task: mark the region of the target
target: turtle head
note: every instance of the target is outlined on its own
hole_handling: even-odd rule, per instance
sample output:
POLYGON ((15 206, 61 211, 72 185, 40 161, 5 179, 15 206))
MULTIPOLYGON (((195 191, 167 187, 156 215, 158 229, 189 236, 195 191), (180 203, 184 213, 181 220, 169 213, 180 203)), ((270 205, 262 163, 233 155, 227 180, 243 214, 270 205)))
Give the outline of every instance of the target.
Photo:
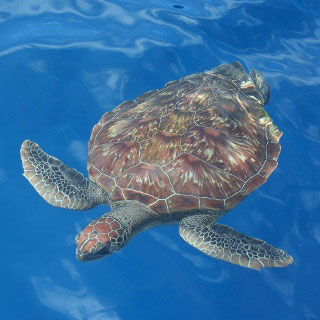
POLYGON ((83 261, 90 261, 98 259, 106 256, 122 248, 129 240, 127 227, 121 225, 121 222, 111 214, 106 214, 97 220, 96 220, 91 223, 76 236, 75 240, 77 247, 76 252, 76 256, 78 260, 83 261))

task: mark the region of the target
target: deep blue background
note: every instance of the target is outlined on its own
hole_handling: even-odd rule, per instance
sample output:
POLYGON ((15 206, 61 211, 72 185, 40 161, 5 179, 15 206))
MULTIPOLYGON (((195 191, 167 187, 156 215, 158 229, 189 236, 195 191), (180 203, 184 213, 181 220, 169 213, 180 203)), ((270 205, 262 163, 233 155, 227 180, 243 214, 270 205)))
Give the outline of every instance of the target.
POLYGON ((94 320, 117 319, 261 319, 320 319, 319 297, 320 185, 320 9, 318 0, 250 0, 172 1, 34 0, 0 0, 0 200, 1 204, 0 319, 87 319, 94 320), (284 134, 278 168, 267 182, 224 218, 223 222, 249 235, 261 238, 285 250, 294 257, 294 264, 288 268, 253 271, 210 258, 189 246, 179 237, 176 226, 158 227, 140 234, 120 252, 106 259, 90 263, 80 263, 75 258, 74 235, 93 219, 103 214, 108 208, 99 207, 87 212, 74 212, 52 207, 40 198, 22 175, 19 148, 24 139, 33 139, 46 151, 81 171, 86 172, 87 143, 93 126, 104 112, 110 110, 123 100, 132 99, 146 91, 161 87, 167 82, 195 72, 199 72, 237 59, 248 69, 255 68, 263 72, 271 86, 271 98, 267 110, 284 134))

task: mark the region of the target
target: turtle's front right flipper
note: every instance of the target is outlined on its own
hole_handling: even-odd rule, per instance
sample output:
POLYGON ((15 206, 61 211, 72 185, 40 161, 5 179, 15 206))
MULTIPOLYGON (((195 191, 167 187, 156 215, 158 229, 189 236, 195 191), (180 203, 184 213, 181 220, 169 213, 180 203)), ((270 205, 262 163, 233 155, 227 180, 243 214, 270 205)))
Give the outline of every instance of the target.
POLYGON ((265 267, 283 267, 287 266, 293 262, 292 257, 283 251, 272 246, 262 240, 250 237, 243 234, 228 226, 216 223, 210 225, 210 220, 204 216, 192 216, 184 219, 180 222, 179 231, 182 238, 191 245, 208 255, 212 257, 233 263, 245 267, 258 270, 265 267))
POLYGON ((107 203, 108 198, 106 193, 96 184, 91 182, 75 169, 69 167, 59 160, 47 154, 35 143, 29 140, 25 140, 22 145, 20 152, 24 171, 24 175, 36 190, 46 201, 52 205, 59 207, 77 210, 85 210, 93 207, 99 204, 107 203))

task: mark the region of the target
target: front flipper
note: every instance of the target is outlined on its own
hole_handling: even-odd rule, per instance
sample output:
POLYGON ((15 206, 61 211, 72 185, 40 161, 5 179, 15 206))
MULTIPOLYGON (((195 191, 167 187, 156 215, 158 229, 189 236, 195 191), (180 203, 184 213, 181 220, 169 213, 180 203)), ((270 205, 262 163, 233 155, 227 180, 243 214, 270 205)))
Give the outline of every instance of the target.
POLYGON ((22 145, 20 152, 24 171, 24 175, 40 195, 50 204, 59 207, 77 210, 85 210, 93 207, 99 204, 107 203, 107 194, 96 184, 91 182, 75 169, 69 167, 59 160, 47 154, 35 143, 29 140, 25 140, 22 145))
POLYGON ((210 225, 208 216, 199 216, 186 217, 180 222, 179 231, 180 235, 186 242, 208 255, 215 258, 224 260, 245 267, 257 270, 266 267, 285 267, 293 262, 293 258, 280 249, 275 248, 261 240, 249 237, 225 225, 215 223, 210 225))

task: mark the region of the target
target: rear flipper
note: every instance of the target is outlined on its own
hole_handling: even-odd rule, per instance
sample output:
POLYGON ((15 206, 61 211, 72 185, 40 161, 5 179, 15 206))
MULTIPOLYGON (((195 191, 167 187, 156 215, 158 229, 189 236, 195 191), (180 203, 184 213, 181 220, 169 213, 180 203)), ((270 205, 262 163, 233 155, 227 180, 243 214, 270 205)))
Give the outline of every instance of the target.
POLYGON ((20 152, 24 171, 24 175, 40 195, 50 204, 59 207, 77 210, 85 210, 93 207, 99 204, 107 203, 107 194, 96 184, 91 182, 75 169, 69 167, 59 160, 47 154, 35 143, 29 140, 25 140, 22 145, 20 152))
POLYGON ((224 260, 245 267, 257 270, 266 267, 285 267, 293 262, 293 258, 280 249, 275 248, 261 240, 246 236, 225 225, 215 223, 211 225, 208 222, 208 217, 199 215, 188 217, 182 220, 179 227, 179 232, 181 236, 186 242, 208 255, 215 258, 224 260))

